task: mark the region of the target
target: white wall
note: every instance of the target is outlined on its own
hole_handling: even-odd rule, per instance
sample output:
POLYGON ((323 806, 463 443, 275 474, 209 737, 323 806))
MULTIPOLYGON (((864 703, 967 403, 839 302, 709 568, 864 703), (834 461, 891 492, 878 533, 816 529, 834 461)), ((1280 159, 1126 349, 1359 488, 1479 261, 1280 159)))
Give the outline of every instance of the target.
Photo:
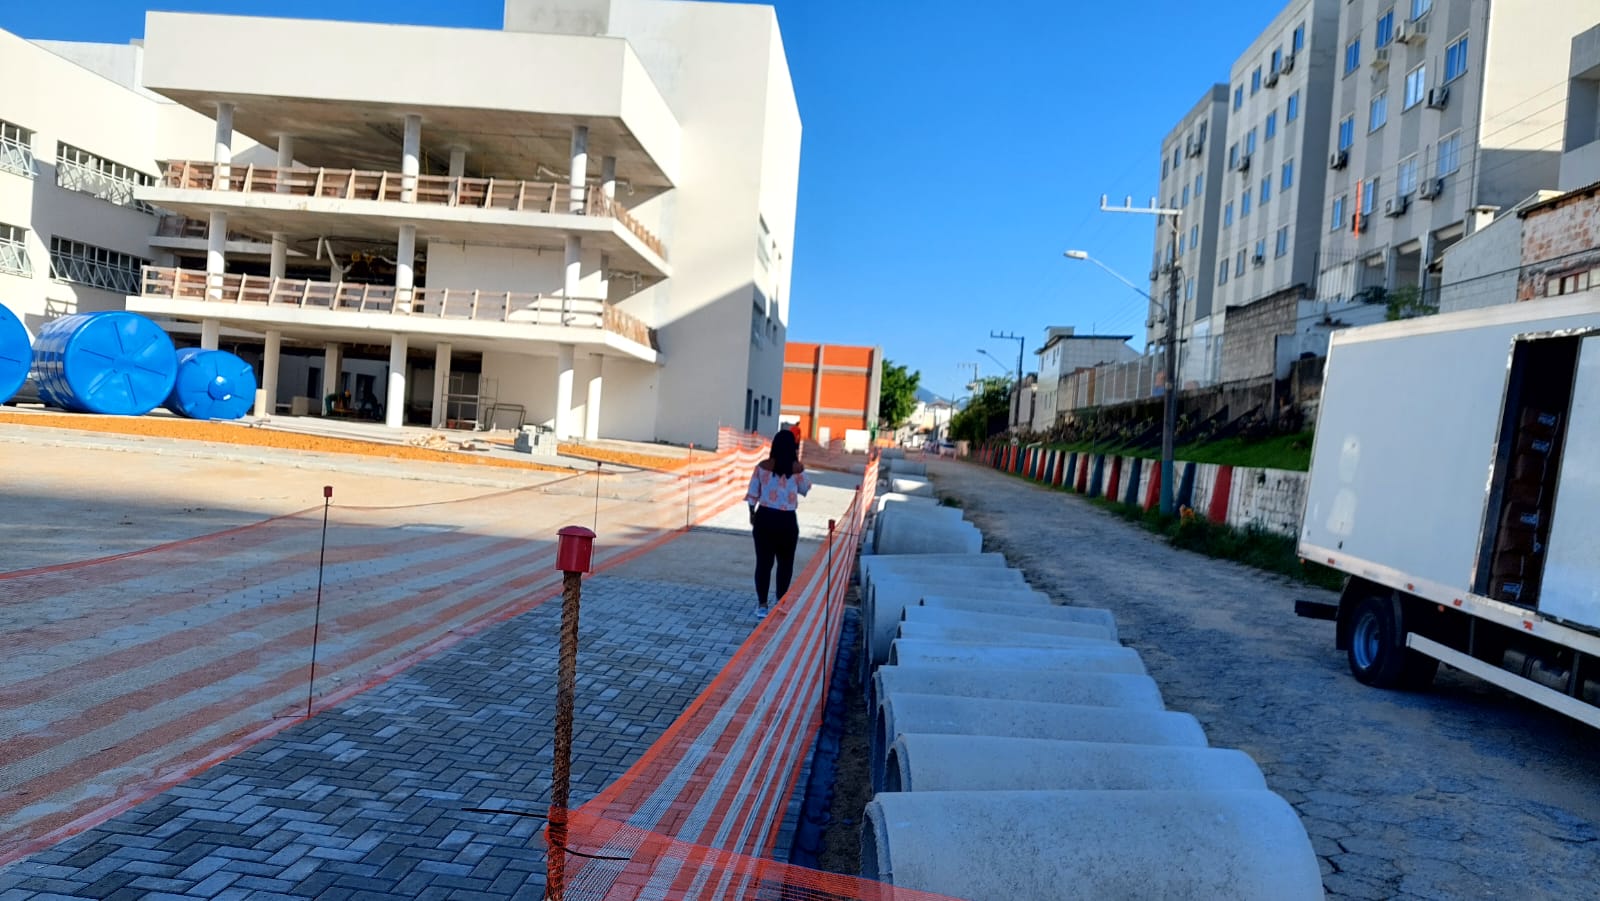
MULTIPOLYGON (((427 259, 426 279, 428 289, 457 289, 489 291, 508 291, 532 294, 558 294, 564 287, 564 250, 516 248, 429 242, 426 249, 427 259)), ((605 297, 605 289, 600 268, 600 253, 586 249, 582 256, 582 277, 580 281, 580 295, 586 297, 605 297)))

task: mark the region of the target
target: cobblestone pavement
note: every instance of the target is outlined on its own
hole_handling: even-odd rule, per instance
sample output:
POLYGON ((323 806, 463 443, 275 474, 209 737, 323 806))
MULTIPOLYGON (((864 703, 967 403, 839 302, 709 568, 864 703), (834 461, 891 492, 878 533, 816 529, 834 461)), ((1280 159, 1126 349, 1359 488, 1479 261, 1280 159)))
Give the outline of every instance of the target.
MULTIPOLYGON (((40 898, 357 898, 541 897, 545 864, 538 820, 463 812, 468 806, 542 811, 548 798, 559 604, 555 601, 486 631, 388 681, 243 752, 120 816, 0 872, 0 901, 40 898)), ((600 576, 585 582, 572 795, 576 807, 622 773, 704 687, 752 628, 749 592, 600 576)))
POLYGON ((1296 618, 1295 599, 1337 597, 1238 565, 1183 552, 1076 497, 1045 489, 972 465, 939 463, 931 465, 940 493, 955 495, 985 534, 986 550, 1002 550, 1036 588, 1078 603, 1109 607, 1116 613, 1123 642, 1139 651, 1171 708, 1191 712, 1203 723, 1213 745, 1243 749, 1258 761, 1270 785, 1298 810, 1320 855, 1328 896, 1335 898, 1594 898, 1600 867, 1600 742, 1595 731, 1462 674, 1443 669, 1433 691, 1416 695, 1362 687, 1348 674, 1344 654, 1334 649, 1333 623, 1296 618))

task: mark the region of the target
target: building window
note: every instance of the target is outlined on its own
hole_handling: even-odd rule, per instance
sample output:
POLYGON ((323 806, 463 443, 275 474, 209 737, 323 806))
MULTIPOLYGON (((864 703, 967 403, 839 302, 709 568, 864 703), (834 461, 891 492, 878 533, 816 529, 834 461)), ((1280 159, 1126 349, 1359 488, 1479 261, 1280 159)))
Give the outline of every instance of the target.
POLYGON ((1345 219, 1346 195, 1341 195, 1334 198, 1331 204, 1329 231, 1334 232, 1341 231, 1344 227, 1345 219))
POLYGON ((1369 108, 1369 133, 1373 132, 1382 127, 1387 122, 1387 92, 1379 92, 1372 98, 1369 108))
POLYGON ((1242 249, 1237 252, 1236 260, 1235 277, 1241 277, 1244 275, 1246 259, 1246 251, 1242 249))
POLYGON ((1172 152, 1172 156, 1171 160, 1173 169, 1176 170, 1181 164, 1181 152, 1182 148, 1175 146, 1172 152))
POLYGON ((1347 44, 1345 58, 1344 73, 1348 75, 1358 69, 1360 64, 1360 39, 1356 38, 1347 44))
POLYGON ((1431 10, 1432 4, 1432 0, 1411 0, 1411 19, 1415 20, 1421 17, 1431 10))
POLYGON ((1230 168, 1237 168, 1240 158, 1240 146, 1237 142, 1230 146, 1228 163, 1230 168))
POLYGON ((1264 124, 1265 140, 1269 141, 1273 139, 1277 132, 1277 112, 1274 110, 1268 114, 1264 124))
POLYGON ((1397 173, 1397 193, 1402 196, 1412 194, 1417 190, 1418 176, 1418 157, 1414 154, 1400 162, 1397 173))
POLYGON ((1277 73, 1281 71, 1283 54, 1281 46, 1272 52, 1270 59, 1270 72, 1277 73))
POLYGON ((1230 263, 1225 257, 1220 264, 1218 269, 1217 282, 1218 286, 1227 284, 1230 268, 1230 263))
POLYGON ((1190 196, 1190 189, 1186 183, 1182 189, 1180 208, 1186 208, 1189 202, 1190 196))
POLYGON ((1375 201, 1379 188, 1379 178, 1375 176, 1362 184, 1362 192, 1360 213, 1365 216, 1372 214, 1375 206, 1375 201))
POLYGON ((1463 35, 1454 42, 1448 45, 1445 52, 1445 64, 1444 81, 1447 83, 1460 77, 1466 73, 1468 66, 1467 52, 1468 48, 1468 35, 1463 35))
POLYGON ((1245 218, 1249 216, 1252 208, 1253 200, 1253 195, 1251 190, 1247 187, 1241 196, 1240 207, 1240 214, 1241 218, 1245 218))
POLYGON ((1169 165, 1169 161, 1163 152, 1162 161, 1162 179, 1167 178, 1170 170, 1169 165))
POLYGON ((1457 131, 1440 140, 1438 146, 1438 158, 1437 173, 1440 178, 1449 175, 1459 170, 1460 143, 1461 131, 1457 131))
POLYGON ((1545 296, 1554 297, 1577 293, 1593 289, 1600 288, 1600 268, 1572 272, 1559 276, 1549 276, 1546 282, 1545 296))
POLYGON ((51 277, 60 281, 97 288, 125 295, 140 294, 141 268, 151 262, 139 257, 55 236, 51 238, 50 253, 51 277))
POLYGON ((1275 250, 1275 258, 1280 258, 1288 254, 1289 246, 1289 226, 1284 226, 1277 231, 1275 250))
POLYGON ((155 210, 144 202, 134 199, 135 187, 153 185, 155 180, 153 176, 130 167, 101 157, 73 146, 58 141, 57 164, 57 186, 84 193, 120 206, 128 206, 151 214, 155 210))
POLYGON ((1299 90, 1289 96, 1286 103, 1285 116, 1285 125, 1292 123, 1298 119, 1299 113, 1299 90))
POLYGON ((1253 128, 1246 135, 1245 147, 1244 151, 1246 155, 1251 155, 1255 153, 1257 146, 1257 130, 1253 128))
POLYGON ((1408 110, 1425 99, 1427 91, 1426 78, 1426 65, 1422 64, 1411 70, 1406 77, 1404 105, 1404 109, 1408 110))
POLYGON ((1234 203, 1230 201, 1225 204, 1224 215, 1224 228, 1229 228, 1233 225, 1234 219, 1234 203))
POLYGON ((1260 205, 1264 206, 1270 201, 1272 180, 1270 174, 1261 180, 1260 185, 1260 205))
POLYGON ((1177 255, 1181 257, 1186 251, 1186 236, 1180 233, 1177 246, 1177 255))
POLYGON ((1253 70, 1251 78, 1251 88, 1250 93, 1253 96, 1260 91, 1262 79, 1262 68, 1259 66, 1253 70))
POLYGON ((1233 110, 1237 111, 1242 108, 1244 98, 1243 87, 1242 85, 1235 88, 1233 102, 1233 110))
POLYGON ((1195 278, 1191 276, 1186 280, 1185 293, 1185 300, 1190 301, 1194 300, 1196 287, 1195 278))
POLYGON ((1353 145, 1353 114, 1340 121, 1338 135, 1338 149, 1341 151, 1348 151, 1353 145))
POLYGON ((1380 48, 1387 47, 1392 43, 1394 36, 1394 12, 1392 8, 1381 16, 1377 21, 1375 41, 1375 47, 1380 48))
POLYGON ((1199 225, 1195 225, 1191 227, 1190 238, 1190 246, 1191 250, 1198 250, 1199 244, 1199 225))
POLYGON ((1198 200, 1203 193, 1204 179, 1204 174, 1197 174, 1194 186, 1194 197, 1198 200))
POLYGON ((1297 53, 1301 52, 1304 48, 1305 40, 1305 26, 1303 23, 1296 27, 1293 33, 1292 42, 1292 52, 1297 53))
POLYGON ((1266 239, 1262 238, 1257 241, 1254 254, 1257 262, 1264 262, 1266 255, 1266 239))
POLYGON ((36 175, 36 168, 32 145, 33 132, 6 121, 0 119, 0 171, 5 171, 31 178, 36 175))
POLYGON ((1291 159, 1284 162, 1281 167, 1281 173, 1280 190, 1286 191, 1293 187, 1294 179, 1294 161, 1291 159))
POLYGON ((0 222, 0 272, 28 277, 32 277, 32 268, 27 249, 27 229, 0 222))

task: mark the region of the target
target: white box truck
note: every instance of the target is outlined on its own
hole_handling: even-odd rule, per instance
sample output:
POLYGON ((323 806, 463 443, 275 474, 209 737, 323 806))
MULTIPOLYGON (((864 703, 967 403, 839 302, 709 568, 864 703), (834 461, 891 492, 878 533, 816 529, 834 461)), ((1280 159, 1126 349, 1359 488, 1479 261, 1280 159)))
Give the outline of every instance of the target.
POLYGON ((1348 575, 1337 606, 1300 602, 1297 613, 1336 621, 1336 647, 1347 651, 1351 671, 1362 683, 1382 687, 1424 687, 1442 662, 1600 728, 1600 291, 1569 298, 1542 300, 1350 329, 1332 335, 1317 425, 1299 554, 1348 575))

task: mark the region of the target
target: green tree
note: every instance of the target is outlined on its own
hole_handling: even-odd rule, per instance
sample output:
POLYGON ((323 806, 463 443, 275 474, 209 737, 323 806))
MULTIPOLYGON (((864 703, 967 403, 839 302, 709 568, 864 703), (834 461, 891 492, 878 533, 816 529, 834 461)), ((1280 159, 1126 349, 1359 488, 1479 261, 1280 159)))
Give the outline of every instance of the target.
POLYGON ((910 371, 904 366, 896 365, 886 358, 882 365, 882 375, 880 387, 879 420, 889 430, 897 429, 906 424, 915 410, 916 394, 920 384, 920 371, 910 371))
POLYGON ((986 377, 974 386, 974 392, 967 406, 952 418, 950 434, 955 439, 977 443, 1000 431, 1004 430, 1009 419, 1011 379, 1002 377, 986 377))

